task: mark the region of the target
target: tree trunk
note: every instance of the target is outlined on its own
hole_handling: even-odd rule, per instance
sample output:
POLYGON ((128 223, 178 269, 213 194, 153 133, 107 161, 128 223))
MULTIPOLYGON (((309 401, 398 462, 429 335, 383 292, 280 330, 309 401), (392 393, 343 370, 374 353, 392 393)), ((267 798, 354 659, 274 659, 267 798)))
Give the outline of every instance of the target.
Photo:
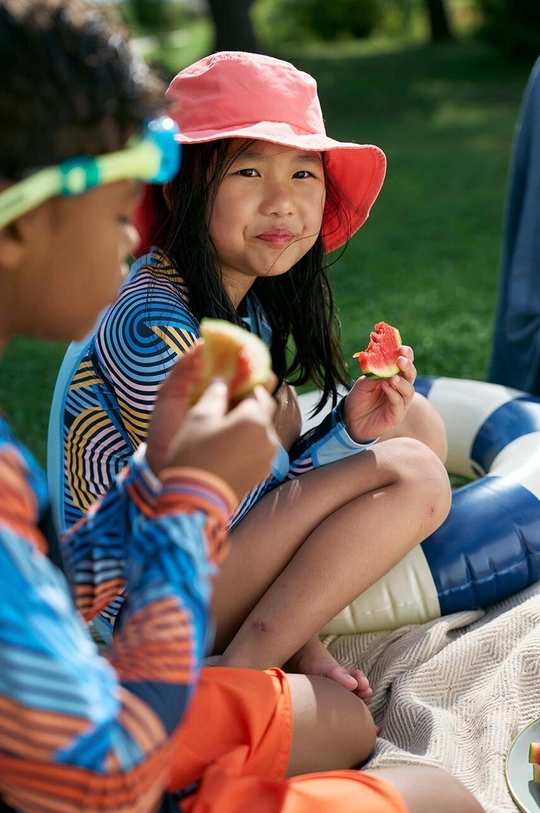
POLYGON ((443 41, 452 39, 452 35, 445 6, 445 0, 426 0, 426 5, 429 17, 430 23, 432 41, 443 41))
POLYGON ((253 52, 258 52, 258 46, 249 15, 249 9, 252 4, 253 0, 208 0, 216 31, 214 46, 214 51, 231 50, 237 50, 253 52))

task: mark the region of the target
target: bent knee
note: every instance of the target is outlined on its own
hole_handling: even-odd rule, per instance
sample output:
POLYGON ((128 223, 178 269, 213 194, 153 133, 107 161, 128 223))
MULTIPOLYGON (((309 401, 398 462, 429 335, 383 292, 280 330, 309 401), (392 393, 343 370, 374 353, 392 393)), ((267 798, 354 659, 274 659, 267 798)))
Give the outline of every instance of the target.
POLYGON ((408 490, 420 509, 424 509, 423 513, 430 533, 441 525, 446 518, 450 510, 452 495, 450 482, 447 471, 437 453, 420 441, 410 438, 397 438, 391 442, 395 459, 396 475, 408 490))
POLYGON ((372 753, 376 740, 375 726, 371 713, 363 701, 334 681, 324 677, 289 674, 287 677, 291 692, 293 726, 291 754, 287 776, 311 772, 351 768, 363 764, 372 753))

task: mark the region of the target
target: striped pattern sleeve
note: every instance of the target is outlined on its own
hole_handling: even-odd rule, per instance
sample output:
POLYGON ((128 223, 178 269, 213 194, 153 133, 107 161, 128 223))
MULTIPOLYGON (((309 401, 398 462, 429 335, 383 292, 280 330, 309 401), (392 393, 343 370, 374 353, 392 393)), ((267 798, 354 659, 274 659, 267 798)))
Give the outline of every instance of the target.
POLYGON ((292 479, 314 468, 318 468, 332 462, 354 455, 371 447, 378 439, 372 440, 366 443, 357 443, 350 436, 343 421, 342 408, 343 400, 321 421, 318 426, 303 434, 293 446, 290 452, 290 464, 288 479, 292 479))
POLYGON ((151 263, 133 270, 118 300, 105 315, 65 388, 63 403, 63 450, 62 519, 64 527, 69 527, 85 514, 96 497, 103 496, 139 444, 145 439, 159 386, 177 360, 193 343, 199 334, 197 323, 183 300, 184 285, 174 270, 157 257, 151 263))
MULTIPOLYGON (((99 656, 71 602, 65 579, 39 550, 46 546, 36 526, 40 505, 34 481, 39 478, 35 462, 32 470, 17 446, 4 438, 0 445, 0 579, 2 586, 0 612, 0 794, 9 805, 24 813, 145 813, 158 809, 163 801, 175 731, 184 714, 202 657, 207 625, 208 577, 215 561, 223 554, 224 525, 234 506, 233 494, 217 479, 195 470, 172 470, 164 474, 161 491, 150 500, 136 472, 125 472, 107 499, 121 501, 125 515, 135 517, 130 534, 123 540, 129 564, 126 572, 131 604, 109 662, 99 656)), ((98 503, 74 533, 96 545, 106 543, 109 506, 105 500, 102 509, 98 503)))

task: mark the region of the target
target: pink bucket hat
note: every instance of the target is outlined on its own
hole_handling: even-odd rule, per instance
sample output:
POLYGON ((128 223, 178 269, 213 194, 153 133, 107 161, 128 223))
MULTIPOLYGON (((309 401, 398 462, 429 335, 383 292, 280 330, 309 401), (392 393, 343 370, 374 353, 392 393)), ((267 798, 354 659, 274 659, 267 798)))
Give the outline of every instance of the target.
POLYGON ((377 146, 339 142, 327 136, 315 80, 289 63, 272 57, 244 52, 218 52, 200 60, 176 75, 166 93, 169 104, 168 114, 179 124, 180 132, 176 139, 183 144, 198 144, 226 138, 257 139, 302 150, 326 153, 327 166, 348 216, 340 220, 327 202, 323 222, 324 251, 329 252, 343 245, 364 223, 383 183, 386 169, 385 154, 377 146))

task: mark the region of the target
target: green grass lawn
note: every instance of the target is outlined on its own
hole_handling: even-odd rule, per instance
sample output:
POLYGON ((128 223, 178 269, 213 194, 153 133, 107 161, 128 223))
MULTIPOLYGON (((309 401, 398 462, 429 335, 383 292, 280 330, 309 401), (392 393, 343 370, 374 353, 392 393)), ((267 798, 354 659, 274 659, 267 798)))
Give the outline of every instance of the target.
MULTIPOLYGON (((356 44, 283 54, 317 78, 329 134, 341 139, 375 143, 384 149, 388 158, 388 177, 370 218, 331 271, 342 322, 346 356, 365 346, 374 322, 385 319, 399 328, 404 341, 414 346, 419 373, 483 379, 489 356, 499 268, 505 191, 512 136, 529 69, 509 66, 488 48, 470 41, 442 47, 393 47, 388 50, 356 44)), ((19 339, 10 346, 0 367, 0 403, 19 434, 44 461, 49 402, 63 348, 19 339)), ((186 48, 166 54, 180 67, 186 60, 186 48)), ((203 47, 206 34, 200 29, 197 42, 203 47)), ((189 59, 198 58, 190 43, 189 59)))
POLYGON ((489 356, 499 270, 503 211, 511 141, 527 72, 503 65, 495 54, 478 45, 463 44, 441 48, 423 47, 391 53, 318 59, 296 59, 298 64, 316 75, 330 132, 338 137, 379 144, 389 157, 386 183, 368 221, 333 270, 334 287, 342 316, 344 345, 347 355, 364 345, 372 323, 382 319, 398 326, 405 341, 414 347, 419 373, 474 378, 484 378, 489 356))

